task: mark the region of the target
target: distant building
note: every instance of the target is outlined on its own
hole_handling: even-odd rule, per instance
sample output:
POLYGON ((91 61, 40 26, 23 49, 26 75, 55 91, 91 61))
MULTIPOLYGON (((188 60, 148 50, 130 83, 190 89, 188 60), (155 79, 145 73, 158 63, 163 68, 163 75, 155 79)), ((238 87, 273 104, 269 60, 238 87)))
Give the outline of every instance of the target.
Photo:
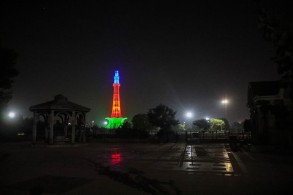
POLYGON ((292 115, 292 101, 289 94, 290 89, 284 87, 283 83, 280 81, 264 81, 260 82, 250 82, 248 89, 248 106, 250 110, 251 128, 251 132, 254 143, 262 144, 285 145, 289 145, 293 143, 293 135, 292 128, 293 130, 292 115))

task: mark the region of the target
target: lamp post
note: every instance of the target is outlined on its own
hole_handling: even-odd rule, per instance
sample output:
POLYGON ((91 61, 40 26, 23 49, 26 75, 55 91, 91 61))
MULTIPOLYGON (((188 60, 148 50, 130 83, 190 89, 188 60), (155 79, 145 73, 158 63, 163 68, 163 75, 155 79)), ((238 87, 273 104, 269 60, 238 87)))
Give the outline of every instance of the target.
MULTIPOLYGON (((226 120, 228 120, 227 115, 227 105, 229 104, 229 100, 228 99, 224 99, 220 102, 224 105, 225 112, 225 116, 226 120)), ((230 129, 227 131, 229 131, 228 133, 230 136, 230 129)), ((225 132, 227 130, 226 128, 225 132)))
POLYGON ((224 99, 220 102, 224 105, 225 113, 225 117, 227 120, 227 105, 229 104, 229 100, 228 99, 224 99))
MULTIPOLYGON (((187 143, 188 140, 188 131, 187 133, 188 129, 188 128, 190 121, 193 117, 193 113, 190 111, 189 111, 185 113, 185 118, 186 116, 187 122, 185 124, 187 127, 185 133, 185 139, 187 143)), ((190 127, 192 127, 191 124, 190 127)))
POLYGON ((185 116, 187 120, 187 124, 186 122, 188 128, 189 124, 191 128, 193 126, 190 124, 190 120, 192 124, 192 121, 191 121, 193 117, 193 113, 190 111, 189 111, 185 113, 185 116))

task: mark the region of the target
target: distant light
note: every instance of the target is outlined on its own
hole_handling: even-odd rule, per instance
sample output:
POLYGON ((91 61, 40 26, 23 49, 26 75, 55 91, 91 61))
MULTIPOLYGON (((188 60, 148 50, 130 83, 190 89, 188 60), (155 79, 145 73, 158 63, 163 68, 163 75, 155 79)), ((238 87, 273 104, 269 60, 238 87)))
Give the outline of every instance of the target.
POLYGON ((68 125, 70 126, 71 124, 69 121, 68 125))
POLYGON ((16 113, 11 111, 11 112, 8 113, 8 117, 12 119, 13 118, 15 118, 16 114, 16 113))
POLYGON ((94 123, 94 120, 91 122, 94 123))
POLYGON ((192 112, 188 112, 184 115, 188 118, 192 118, 193 117, 193 113, 192 112))
POLYGON ((208 117, 206 117, 205 120, 210 120, 210 118, 208 117))
POLYGON ((103 124, 106 125, 109 123, 106 121, 104 121, 103 124))
POLYGON ((228 99, 224 99, 220 102, 223 104, 228 104, 229 102, 229 100, 228 99))

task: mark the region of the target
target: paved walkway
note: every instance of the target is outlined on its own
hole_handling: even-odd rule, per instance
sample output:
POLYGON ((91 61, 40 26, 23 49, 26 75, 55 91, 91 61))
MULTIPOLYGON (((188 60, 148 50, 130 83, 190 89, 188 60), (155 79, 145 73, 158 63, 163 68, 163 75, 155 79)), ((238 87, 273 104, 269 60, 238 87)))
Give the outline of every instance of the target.
POLYGON ((0 194, 26 194, 42 192, 44 194, 197 194, 278 194, 286 192, 291 187, 290 180, 293 173, 292 160, 291 155, 273 155, 241 151, 235 153, 231 152, 229 146, 225 144, 201 144, 187 145, 183 143, 155 144, 111 144, 99 143, 76 147, 40 147, 32 148, 29 143, 21 143, 17 144, 0 144, 0 194))

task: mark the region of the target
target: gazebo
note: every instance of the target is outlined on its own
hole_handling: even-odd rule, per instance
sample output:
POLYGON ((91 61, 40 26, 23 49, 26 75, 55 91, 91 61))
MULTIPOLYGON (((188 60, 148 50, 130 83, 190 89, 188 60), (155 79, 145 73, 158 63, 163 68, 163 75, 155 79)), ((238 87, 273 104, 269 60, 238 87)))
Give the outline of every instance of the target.
POLYGON ((36 105, 30 107, 30 111, 34 113, 33 128, 33 137, 32 139, 33 143, 37 143, 37 129, 38 123, 42 116, 43 120, 45 129, 45 141, 50 144, 54 144, 58 141, 69 141, 73 144, 75 143, 77 134, 78 132, 79 139, 85 143, 85 133, 86 113, 90 111, 90 109, 86 107, 79 105, 69 101, 65 96, 60 94, 55 96, 54 100, 36 105), (54 136, 55 133, 58 136, 54 136))

